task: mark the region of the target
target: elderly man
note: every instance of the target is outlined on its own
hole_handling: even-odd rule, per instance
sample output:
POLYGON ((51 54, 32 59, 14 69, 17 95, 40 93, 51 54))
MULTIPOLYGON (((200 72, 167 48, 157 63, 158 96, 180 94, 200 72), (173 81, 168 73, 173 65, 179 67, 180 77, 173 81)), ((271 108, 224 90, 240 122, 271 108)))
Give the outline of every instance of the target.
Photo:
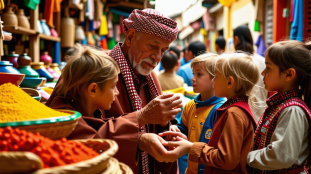
MULTIPOLYGON (((160 13, 152 9, 147 9, 143 10, 135 10, 130 14, 129 18, 123 21, 126 37, 124 43, 119 43, 111 50, 109 54, 118 64, 120 68, 119 80, 117 84, 117 88, 120 93, 109 111, 102 111, 101 115, 98 119, 95 112, 93 118, 82 117, 74 131, 67 139, 103 138, 112 139, 118 143, 119 149, 115 158, 131 167, 135 174, 160 173, 178 173, 177 163, 160 163, 165 160, 162 154, 166 154, 166 150, 162 145, 163 139, 156 134, 169 129, 170 121, 174 119, 174 116, 180 112, 181 105, 181 101, 178 96, 170 95, 161 95, 161 90, 160 85, 154 72, 152 71, 160 61, 164 52, 169 48, 169 44, 176 39, 178 31, 176 22, 164 16, 160 13)), ((57 86, 46 105, 55 108, 67 108, 54 100, 57 90, 57 86)))

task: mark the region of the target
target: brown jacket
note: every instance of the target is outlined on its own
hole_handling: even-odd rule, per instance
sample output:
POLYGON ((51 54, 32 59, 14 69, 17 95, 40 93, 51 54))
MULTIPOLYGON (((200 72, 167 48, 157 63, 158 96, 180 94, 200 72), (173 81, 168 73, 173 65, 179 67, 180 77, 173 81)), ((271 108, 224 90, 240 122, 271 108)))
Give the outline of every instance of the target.
MULTIPOLYGON (((117 153, 114 157, 126 164, 132 169, 135 174, 139 174, 141 166, 139 162, 140 152, 138 149, 138 141, 141 134, 139 131, 139 127, 136 112, 132 112, 131 104, 124 81, 121 74, 119 74, 119 80, 117 84, 117 88, 120 94, 117 97, 111 106, 111 109, 102 113, 101 118, 96 118, 90 117, 84 112, 82 108, 74 104, 73 105, 56 96, 57 87, 56 87, 46 105, 55 109, 73 109, 79 111, 83 115, 74 131, 67 139, 71 139, 105 138, 114 140, 119 144, 119 149, 117 153)), ((178 173, 177 162, 171 163, 163 163, 157 162, 154 158, 149 155, 149 167, 150 173, 169 173, 174 174, 178 173)), ((146 85, 139 90, 143 108, 150 100, 150 98, 148 85, 146 85)), ((159 133, 163 131, 162 127, 154 125, 150 125, 150 132, 155 133, 159 133)), ((151 75, 158 90, 161 94, 161 88, 154 71, 151 75)), ((60 79, 58 83, 62 83, 60 79)))
POLYGON ((254 131, 254 125, 256 125, 247 102, 237 102, 235 106, 232 105, 226 108, 219 108, 217 111, 217 117, 214 125, 212 134, 208 145, 204 143, 199 142, 195 143, 191 148, 189 155, 189 160, 206 165, 205 170, 205 174, 240 173, 247 174, 246 163, 247 156, 249 152, 253 149, 254 131), (245 112, 245 107, 241 106, 237 103, 243 103, 244 106, 248 107, 249 112, 245 112))

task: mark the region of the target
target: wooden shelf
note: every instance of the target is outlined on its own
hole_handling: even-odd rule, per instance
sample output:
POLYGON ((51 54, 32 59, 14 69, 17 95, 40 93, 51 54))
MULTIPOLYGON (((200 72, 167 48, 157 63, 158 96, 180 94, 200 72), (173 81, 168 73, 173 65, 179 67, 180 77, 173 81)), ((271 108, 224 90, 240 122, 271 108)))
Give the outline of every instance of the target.
POLYGON ((42 39, 50 41, 59 42, 60 42, 61 38, 60 40, 60 37, 48 36, 44 34, 39 34, 39 38, 42 39))
POLYGON ((31 29, 27 29, 22 27, 16 26, 18 27, 12 26, 5 26, 4 24, 3 29, 3 30, 14 34, 28 35, 32 35, 36 34, 36 31, 31 29))

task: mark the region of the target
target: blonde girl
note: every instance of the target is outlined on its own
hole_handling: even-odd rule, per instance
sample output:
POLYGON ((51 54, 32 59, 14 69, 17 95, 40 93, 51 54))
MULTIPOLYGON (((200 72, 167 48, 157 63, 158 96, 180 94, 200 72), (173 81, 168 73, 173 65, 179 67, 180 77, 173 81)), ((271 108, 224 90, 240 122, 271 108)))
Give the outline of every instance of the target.
POLYGON ((253 173, 289 173, 293 174, 298 173, 308 173, 304 166, 311 161, 308 157, 310 153, 310 147, 309 143, 310 139, 309 131, 310 127, 309 123, 311 115, 310 109, 311 103, 311 52, 311 48, 310 44, 305 44, 301 42, 291 40, 276 43, 269 47, 265 54, 265 60, 266 68, 262 73, 266 90, 271 91, 275 91, 278 93, 267 99, 267 107, 263 115, 259 120, 255 134, 254 145, 254 150, 248 154, 247 163, 251 167, 253 173))
POLYGON ((88 46, 84 46, 77 44, 74 48, 75 51, 67 57, 68 62, 62 71, 62 79, 57 88, 57 92, 49 107, 56 109, 68 109, 77 111, 81 113, 82 117, 72 134, 68 137, 69 139, 86 138, 93 138, 96 134, 98 129, 98 125, 105 124, 105 123, 101 118, 101 111, 107 110, 111 109, 111 105, 119 93, 116 87, 118 81, 119 67, 115 61, 101 50, 88 46), (96 128, 93 125, 98 124, 96 128))
POLYGON ((221 106, 217 110, 217 115, 211 136, 208 144, 200 142, 193 143, 179 137, 184 137, 181 133, 171 132, 166 132, 160 135, 170 135, 177 136, 177 142, 167 142, 162 145, 177 147, 172 151, 167 151, 167 157, 168 161, 173 161, 181 155, 189 152, 189 159, 190 161, 206 165, 204 173, 226 173, 230 172, 239 173, 248 173, 246 169, 246 160, 247 154, 251 151, 253 146, 254 130, 256 124, 249 106, 248 103, 248 97, 252 89, 259 79, 259 70, 257 65, 251 57, 243 53, 235 53, 231 54, 224 54, 220 55, 215 67, 215 76, 213 81, 214 85, 215 96, 220 97, 226 97, 228 100, 221 106))

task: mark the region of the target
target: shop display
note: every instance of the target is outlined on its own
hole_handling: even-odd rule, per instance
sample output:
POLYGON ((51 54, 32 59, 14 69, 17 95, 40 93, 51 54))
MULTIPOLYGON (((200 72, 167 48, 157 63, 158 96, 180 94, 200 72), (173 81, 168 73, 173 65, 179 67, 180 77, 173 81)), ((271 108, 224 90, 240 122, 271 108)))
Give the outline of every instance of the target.
POLYGON ((14 9, 16 9, 15 5, 14 8, 11 4, 10 6, 7 6, 1 16, 1 20, 2 20, 4 25, 7 26, 16 26, 14 27, 18 26, 18 19, 15 13, 14 14, 14 9))
POLYGON ((49 28, 47 24, 46 25, 46 20, 42 19, 44 20, 41 20, 41 26, 44 34, 48 36, 51 36, 51 33, 49 28))
POLYGON ((58 64, 56 63, 51 63, 50 66, 58 75, 61 75, 61 71, 58 64))
POLYGON ((29 29, 30 29, 30 24, 28 18, 25 16, 24 9, 18 9, 16 13, 18 21, 18 26, 23 27, 29 29))
POLYGON ((5 83, 11 83, 17 86, 19 86, 23 80, 25 76, 24 74, 20 74, 6 73, 1 73, 0 71, 0 85, 4 84, 5 83))
POLYGON ((51 32, 51 36, 58 37, 59 37, 59 36, 57 32, 54 28, 51 28, 50 31, 51 32))
POLYGON ((39 134, 35 134, 22 130, 17 129, 13 129, 10 127, 3 128, 5 129, 0 128, 0 137, 1 141, 0 146, 0 152, 7 151, 26 151, 31 152, 39 156, 43 162, 43 167, 45 168, 65 165, 75 163, 82 161, 87 160, 99 155, 99 154, 92 149, 79 142, 71 141, 67 141, 65 137, 60 140, 54 141, 50 139, 44 137, 39 134))
POLYGON ((33 77, 38 78, 39 76, 39 75, 36 71, 32 69, 30 65, 31 65, 31 61, 32 61, 30 57, 25 53, 21 55, 20 55, 18 59, 19 68, 18 69, 20 72, 21 73, 26 75, 26 77, 33 77))
POLYGON ((69 114, 56 111, 35 100, 21 89, 14 85, 10 83, 8 83, 0 86, 0 106, 1 110, 0 115, 0 123, 4 122, 15 121, 33 120, 36 119, 53 117, 58 116, 64 116, 69 115, 69 114))
POLYGON ((19 56, 19 54, 15 54, 15 51, 11 51, 10 54, 4 56, 4 60, 9 61, 12 63, 14 68, 18 68, 19 66, 17 62, 17 60, 19 56))
POLYGON ((12 66, 14 65, 8 61, 0 61, 0 72, 7 73, 19 74, 20 72, 12 66))
POLYGON ((31 63, 31 68, 38 72, 38 75, 39 73, 40 77, 44 77, 46 78, 45 80, 49 82, 52 82, 54 80, 54 76, 48 71, 47 70, 44 66, 44 63, 42 62, 38 62, 40 63, 31 63))
POLYGON ((52 63, 52 59, 51 56, 49 56, 47 51, 45 51, 40 57, 40 61, 44 62, 45 67, 48 72, 53 75, 54 79, 57 80, 59 79, 60 75, 55 72, 51 67, 50 69, 50 64, 52 63))
POLYGON ((61 45, 63 47, 72 47, 74 46, 75 34, 75 26, 74 19, 72 18, 62 18, 61 23, 61 36, 62 40, 61 45))
POLYGON ((43 30, 40 20, 37 20, 37 32, 39 33, 43 33, 43 30))

